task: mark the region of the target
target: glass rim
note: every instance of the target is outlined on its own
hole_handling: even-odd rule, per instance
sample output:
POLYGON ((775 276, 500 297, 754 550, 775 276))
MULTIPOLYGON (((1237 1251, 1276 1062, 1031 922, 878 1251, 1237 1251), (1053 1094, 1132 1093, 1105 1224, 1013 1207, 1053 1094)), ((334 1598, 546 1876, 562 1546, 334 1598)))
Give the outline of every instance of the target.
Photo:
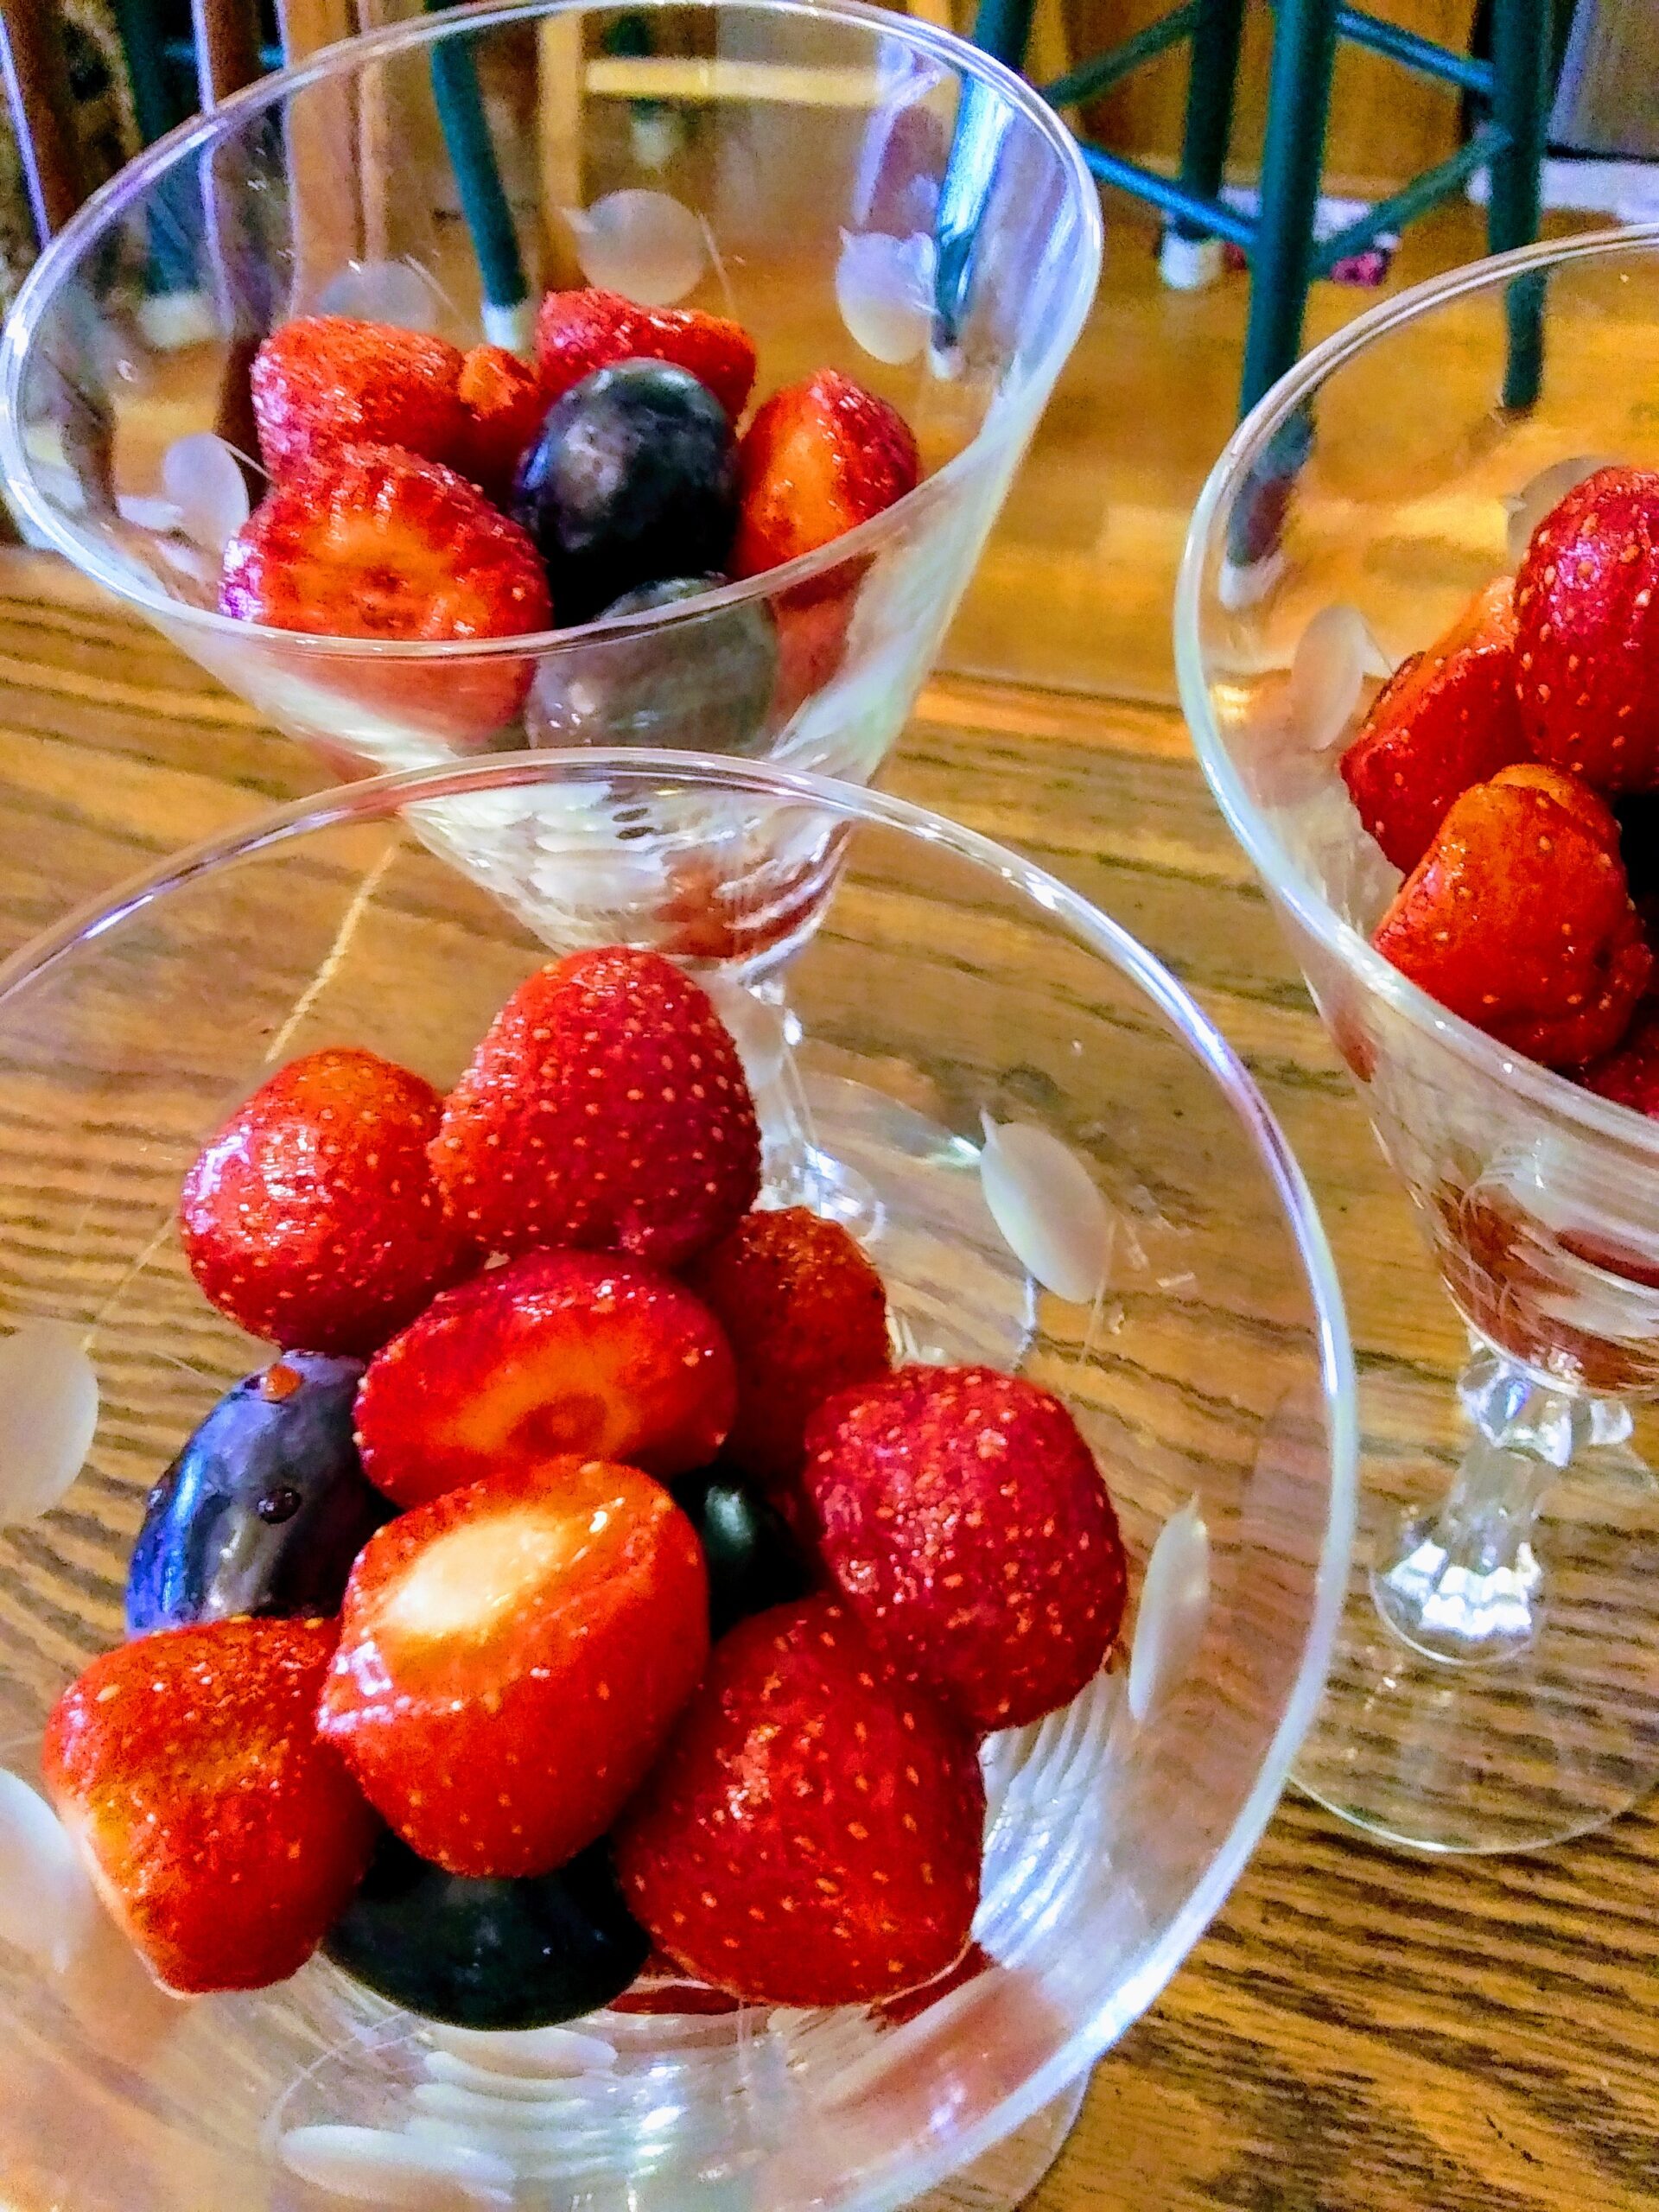
POLYGON ((1230 830, 1256 869, 1270 896, 1371 993, 1420 1029, 1432 1033, 1478 1075, 1503 1085, 1543 1113, 1659 1165, 1659 1123, 1582 1088, 1558 1071, 1511 1051, 1445 1007, 1378 954, 1366 938, 1333 908, 1287 849, 1274 825, 1255 804, 1236 767, 1211 705, 1200 644, 1205 575, 1222 523, 1250 472, 1285 424, 1333 372, 1392 333, 1455 299, 1502 287, 1518 276, 1582 262, 1611 261, 1659 250, 1659 222, 1545 241, 1462 265, 1376 305, 1313 349, 1268 392, 1235 430, 1206 480, 1189 524, 1173 599, 1173 631, 1179 696, 1200 766, 1230 830))
POLYGON ((495 755, 468 763, 381 775, 299 798, 190 847, 75 910, 0 963, 0 1022, 16 1000, 83 947, 162 898, 238 861, 365 817, 391 821, 410 804, 581 778, 686 785, 814 804, 849 822, 892 830, 992 874, 1120 974, 1149 1001, 1221 1092, 1274 1189, 1309 1293, 1328 1446, 1328 1509, 1313 1577, 1312 1603, 1294 1681, 1245 1798, 1199 1879, 1136 1972, 1071 2033, 1065 2044, 945 2149, 915 2158, 890 2202, 900 2205, 992 2145, 1060 2092, 1149 2005, 1176 1973, 1236 1881, 1281 1796, 1292 1762, 1321 1700, 1345 1599, 1357 1511, 1357 1381, 1342 1294, 1325 1230, 1302 1171, 1253 1077, 1218 1029, 1173 975, 1123 927, 1057 877, 986 836, 899 798, 774 764, 677 751, 612 747, 495 755))
MULTIPOLYGON (((47 543, 113 594, 168 626, 229 639, 267 638, 302 659, 469 664, 531 652, 539 658, 647 627, 669 627, 810 582, 847 562, 870 556, 1004 452, 1020 429, 1019 410, 998 395, 969 443, 890 507, 817 550, 710 592, 685 606, 501 638, 427 641, 355 639, 257 625, 168 596, 112 559, 39 493, 22 434, 21 390, 38 330, 58 289, 109 228, 166 173, 296 92, 455 35, 474 34, 556 16, 614 11, 624 0, 472 0, 472 3, 420 16, 323 47, 305 61, 264 76, 160 137, 88 198, 45 247, 26 276, 0 331, 0 484, 47 543)), ((959 79, 981 83, 995 92, 1052 149, 1071 177, 1083 225, 1083 247, 1067 274, 1068 299, 1042 338, 1031 378, 1052 383, 1080 332, 1097 281, 1104 240, 1099 197, 1071 133, 1028 82, 957 34, 861 0, 637 0, 640 10, 791 16, 874 33, 931 56, 959 79)))

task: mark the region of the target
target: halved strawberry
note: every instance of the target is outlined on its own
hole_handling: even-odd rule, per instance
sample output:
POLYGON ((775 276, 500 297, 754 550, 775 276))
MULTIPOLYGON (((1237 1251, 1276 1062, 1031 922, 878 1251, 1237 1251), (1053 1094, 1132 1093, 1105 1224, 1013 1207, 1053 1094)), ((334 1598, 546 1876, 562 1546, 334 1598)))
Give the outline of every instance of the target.
POLYGON ((363 1466, 373 1482, 402 1506, 414 1506, 486 1476, 537 1466, 559 1453, 618 1459, 664 1478, 707 1464, 730 1427, 737 1393, 732 1357, 721 1330, 705 1305, 674 1279, 638 1262, 572 1250, 531 1253, 442 1296, 372 1361, 359 1393, 355 1416, 363 1466))
POLYGON ((935 1979, 965 1952, 978 1897, 985 1797, 973 1740, 922 1695, 896 1685, 842 1606, 822 1597, 774 1609, 740 1624, 715 1649, 708 1675, 642 1795, 627 1808, 613 1838, 617 1868, 629 1906, 670 1961, 708 1984, 752 2000, 809 2006, 879 2000, 935 1979))
MULTIPOLYGON (((226 547, 219 597, 221 613, 263 626, 346 639, 411 641, 487 639, 545 631, 553 618, 544 570, 528 534, 493 507, 479 489, 451 469, 392 447, 361 444, 337 447, 296 467, 270 493, 226 547)), ((448 735, 478 738, 498 728, 518 712, 534 672, 531 658, 507 655, 440 668, 360 657, 328 662, 322 677, 365 702, 417 721, 448 735)))
POLYGON ((1427 850, 1449 805, 1464 790, 1530 756, 1521 727, 1515 686, 1513 585, 1507 576, 1485 588, 1433 646, 1404 663, 1372 704, 1362 731, 1341 758, 1341 772, 1364 825, 1395 866, 1408 874, 1427 850))
POLYGON ((288 1349, 359 1355, 373 1351, 475 1262, 466 1236, 447 1218, 426 1154, 442 1111, 439 1095, 422 1077, 364 1049, 327 1048, 291 1061, 251 1095, 204 1147, 185 1177, 180 1201, 180 1232, 187 1261, 207 1298, 250 1333, 288 1349))
POLYGON ((885 1290, 880 1275, 843 1227, 799 1207, 750 1213, 695 1263, 687 1279, 720 1320, 736 1357, 737 1412, 727 1443, 726 1458, 774 1486, 799 1472, 807 1419, 832 1393, 885 1374, 892 1364, 885 1290))
POLYGON ((1575 1066, 1599 1057, 1619 1042, 1646 988, 1653 959, 1628 893, 1615 818, 1590 785, 1552 766, 1521 763, 1463 793, 1449 809, 1433 842, 1382 918, 1372 939, 1379 952, 1440 1002, 1509 1046, 1548 1065, 1575 1066))
POLYGON ((458 389, 464 416, 453 462, 458 472, 481 487, 491 499, 499 505, 510 496, 518 461, 540 429, 550 404, 537 371, 515 354, 499 346, 483 345, 470 350, 461 365, 458 389))
POLYGON ((270 334, 255 356, 249 380, 262 457, 272 477, 280 479, 323 450, 349 443, 395 444, 441 463, 453 460, 463 423, 458 387, 463 358, 458 347, 431 334, 339 316, 318 315, 296 319, 270 334))
POLYGON ((363 1878, 379 1827, 339 1759, 316 1736, 316 1707, 335 1642, 334 1622, 239 1618, 175 1629, 132 1642, 97 1659, 60 1699, 48 1723, 42 1753, 42 1777, 60 1815, 84 1850, 105 1901, 161 1982, 181 1993, 261 1987, 289 1977, 308 1958, 363 1878))
POLYGON ((1112 1503, 1091 1452, 1063 1403, 1029 1382, 986 1368, 910 1366, 829 1401, 808 1425, 804 1484, 818 1526, 820 1554, 866 1633, 906 1678, 927 1687, 967 1725, 983 1731, 1018 1726, 1067 1704, 1097 1672, 1118 1634, 1127 1595, 1125 1556, 1112 1503))
POLYGON ((1638 791, 1659 788, 1659 472, 1606 467, 1579 484, 1546 516, 1535 532, 1516 579, 1517 686, 1522 726, 1535 757, 1575 773, 1605 792, 1638 791))
POLYGON ((365 1795, 412 1850, 458 1875, 511 1877, 550 1872, 602 1834, 644 1777, 702 1673, 708 1651, 706 1575, 695 1532, 665 1490, 633 1468, 569 1457, 468 1485, 402 1515, 372 1539, 358 1560, 343 1604, 340 1646, 321 1703, 321 1731, 345 1756, 365 1795))
POLYGON ((623 1251, 664 1268, 677 1267, 720 1236, 753 1203, 760 1183, 759 1131, 737 1049, 704 990, 670 961, 655 953, 614 946, 572 955, 533 974, 505 1004, 448 1099, 430 1159, 452 1212, 485 1249, 509 1253, 565 1245, 623 1251))
POLYGON ((714 393, 734 423, 741 414, 753 384, 757 358, 753 340, 738 321, 696 310, 642 307, 620 295, 591 287, 547 293, 537 313, 535 344, 545 408, 593 372, 632 358, 670 362, 691 372, 714 393))
POLYGON ((898 410, 838 372, 826 369, 776 393, 761 407, 744 435, 739 451, 740 517, 731 563, 733 575, 747 577, 818 549, 892 505, 919 481, 920 461, 915 438, 898 410))

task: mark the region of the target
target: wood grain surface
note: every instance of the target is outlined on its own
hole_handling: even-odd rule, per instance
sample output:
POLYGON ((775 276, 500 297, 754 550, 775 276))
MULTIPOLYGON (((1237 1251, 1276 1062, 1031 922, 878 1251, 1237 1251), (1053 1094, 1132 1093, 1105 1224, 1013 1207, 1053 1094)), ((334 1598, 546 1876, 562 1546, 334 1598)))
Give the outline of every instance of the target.
MULTIPOLYGON (((1287 1800, 1228 1906, 1168 1991, 1100 2066, 1073 2139, 1032 2203, 1052 2212, 1634 2212, 1659 2196, 1659 1823, 1645 1811, 1562 1849, 1510 1861, 1431 1862, 1370 1847, 1304 1803, 1287 1800)), ((1135 931, 1177 969, 1243 1051, 1308 1167, 1336 1243, 1364 1372, 1366 1425, 1388 1428, 1402 1381, 1443 1390, 1462 1348, 1452 1319, 1243 861, 1210 804, 1176 715, 1010 685, 945 677, 930 688, 883 782, 1040 858, 1135 931)), ((41 555, 0 554, 0 952, 168 850, 325 782, 323 772, 162 643, 41 555)))

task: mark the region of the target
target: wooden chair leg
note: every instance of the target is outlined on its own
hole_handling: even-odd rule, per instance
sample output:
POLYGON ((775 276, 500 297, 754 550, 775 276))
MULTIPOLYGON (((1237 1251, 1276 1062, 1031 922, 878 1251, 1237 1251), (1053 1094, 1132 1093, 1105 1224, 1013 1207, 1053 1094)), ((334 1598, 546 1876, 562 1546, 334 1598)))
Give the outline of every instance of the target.
POLYGON ((1241 412, 1247 412, 1294 363, 1300 351, 1310 274, 1311 252, 1320 187, 1337 37, 1337 0, 1279 0, 1270 74, 1259 216, 1252 264, 1251 297, 1241 395, 1241 412))
POLYGON ((575 241, 563 211, 586 206, 582 153, 586 68, 582 17, 553 14, 537 24, 537 112, 540 188, 545 257, 541 281, 556 288, 582 282, 575 241))
MULTIPOLYGON (((317 83, 294 95, 287 104, 283 124, 287 140, 294 259, 290 314, 315 312, 318 296, 332 280, 364 257, 363 188, 365 181, 359 173, 356 90, 349 79, 336 79, 317 83)), ((298 63, 325 45, 352 35, 356 27, 353 0, 278 0, 277 14, 285 63, 298 63)))
POLYGON ((252 82, 263 73, 253 10, 240 0, 192 0, 192 21, 197 59, 200 99, 204 111, 252 82))
POLYGON ((0 54, 34 223, 41 244, 68 220, 84 196, 79 151, 58 10, 41 4, 41 0, 0 0, 0 54))
MULTIPOLYGON (((1548 140, 1552 16, 1549 0, 1503 0, 1491 10, 1494 81, 1494 118, 1508 141, 1491 165, 1488 226, 1489 248, 1496 253, 1531 244, 1539 234, 1541 204, 1541 172, 1548 140)), ((1506 409, 1524 410, 1536 401, 1541 380, 1544 280, 1529 276, 1512 283, 1508 301, 1509 347, 1503 398, 1506 409)))

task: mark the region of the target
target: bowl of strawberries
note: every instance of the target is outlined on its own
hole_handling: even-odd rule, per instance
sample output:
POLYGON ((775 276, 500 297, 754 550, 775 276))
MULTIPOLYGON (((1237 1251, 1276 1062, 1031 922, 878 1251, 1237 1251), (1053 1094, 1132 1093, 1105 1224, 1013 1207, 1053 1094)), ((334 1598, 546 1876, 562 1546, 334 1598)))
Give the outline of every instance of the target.
POLYGON ((313 746, 342 776, 433 765, 480 751, 634 743, 762 756, 865 781, 896 736, 1091 297, 1101 247, 1097 199, 1069 135, 1034 92, 968 44, 903 16, 771 0, 655 0, 624 9, 569 2, 416 16, 264 79, 158 143, 88 204, 46 251, 9 321, 0 365, 0 471, 23 526, 145 615, 273 723, 313 746))
POLYGON ((1659 236, 1639 231, 1575 238, 1465 269, 1385 304, 1307 359, 1238 432, 1196 514, 1177 610, 1184 697, 1211 786, 1259 870, 1470 1339, 1455 1408, 1426 1377, 1370 1453, 1359 1566, 1327 1712, 1300 1773, 1325 1802, 1384 1836, 1448 1851, 1526 1848, 1600 1825, 1645 1795, 1659 1773, 1659 1712, 1650 1693, 1659 1631, 1647 1409, 1659 1395, 1659 1087, 1655 1079, 1653 850, 1659 775, 1659 473, 1646 402, 1624 365, 1631 304, 1653 281, 1659 236), (1388 393, 1433 391, 1433 404, 1376 433, 1388 393), (1272 493, 1274 528, 1253 528, 1272 493))
POLYGON ((1321 1692, 1351 1535, 1352 1373, 1327 1253, 1299 1173, 1240 1064, 1176 984, 1108 918, 1013 854, 900 803, 760 763, 597 748, 359 781, 194 852, 30 947, 0 974, 0 1250, 4 1255, 0 1667, 0 2168, 18 2205, 176 2206, 871 2207, 1021 2197, 1058 2145, 1086 2070, 1173 1974, 1244 1864, 1321 1692), (844 863, 788 968, 794 1079, 853 1170, 872 1100, 908 1165, 876 1207, 844 1217, 777 1180, 754 1107, 774 1041, 728 1026, 716 963, 675 957, 671 931, 555 948, 422 840, 419 803, 586 787, 722 796, 770 835, 804 818, 837 834, 844 863), (95 2089, 111 2124, 72 2124, 95 2089))

